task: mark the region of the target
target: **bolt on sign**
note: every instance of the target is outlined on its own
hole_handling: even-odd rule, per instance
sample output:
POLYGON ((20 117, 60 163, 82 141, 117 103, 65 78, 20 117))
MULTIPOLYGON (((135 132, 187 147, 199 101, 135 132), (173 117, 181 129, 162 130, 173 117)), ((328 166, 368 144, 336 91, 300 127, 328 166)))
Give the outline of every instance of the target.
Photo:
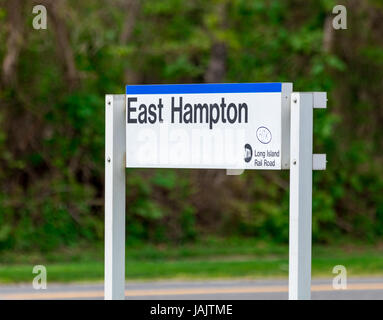
POLYGON ((290 129, 290 98, 292 91, 292 83, 238 83, 234 84, 193 84, 171 85, 126 85, 126 167, 145 168, 188 168, 233 169, 272 169, 276 170, 289 168, 290 129))

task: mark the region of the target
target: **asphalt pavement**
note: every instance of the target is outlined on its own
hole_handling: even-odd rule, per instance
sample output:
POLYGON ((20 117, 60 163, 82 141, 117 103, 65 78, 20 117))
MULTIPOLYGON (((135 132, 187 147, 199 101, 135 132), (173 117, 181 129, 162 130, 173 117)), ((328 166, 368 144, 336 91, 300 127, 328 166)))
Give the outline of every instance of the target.
MULTIPOLYGON (((242 279, 240 280, 212 280, 180 281, 176 280, 146 281, 140 282, 136 281, 126 282, 126 299, 135 300, 181 299, 190 300, 272 300, 276 299, 281 300, 288 299, 288 280, 256 280, 242 279)), ((63 284, 47 284, 47 290, 34 290, 31 283, 16 285, 0 285, 0 300, 17 299, 103 299, 103 283, 63 284)), ((312 299, 351 300, 357 299, 378 300, 383 300, 383 278, 353 278, 347 280, 347 289, 334 289, 332 285, 332 279, 313 279, 312 284, 312 299)))

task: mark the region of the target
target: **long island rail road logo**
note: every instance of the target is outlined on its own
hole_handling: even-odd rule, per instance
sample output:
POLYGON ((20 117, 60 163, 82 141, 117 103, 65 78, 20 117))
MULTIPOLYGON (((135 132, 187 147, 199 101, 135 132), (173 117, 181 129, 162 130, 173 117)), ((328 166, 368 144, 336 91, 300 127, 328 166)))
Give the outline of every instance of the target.
POLYGON ((250 162, 252 158, 252 147, 248 144, 245 145, 244 159, 246 163, 250 162))
POLYGON ((126 85, 126 167, 197 168, 226 169, 288 169, 289 131, 289 99, 292 89, 292 83, 245 83, 241 84, 196 84, 174 85, 126 85))

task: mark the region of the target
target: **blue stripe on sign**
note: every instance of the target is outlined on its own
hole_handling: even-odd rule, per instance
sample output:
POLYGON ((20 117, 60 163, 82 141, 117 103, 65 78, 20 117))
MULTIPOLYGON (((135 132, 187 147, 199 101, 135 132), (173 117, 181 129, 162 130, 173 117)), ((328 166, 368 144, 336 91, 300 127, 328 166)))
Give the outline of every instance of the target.
POLYGON ((185 84, 163 85, 126 85, 126 94, 174 94, 189 94, 212 93, 229 93, 274 92, 282 92, 282 83, 226 83, 222 84, 185 84))

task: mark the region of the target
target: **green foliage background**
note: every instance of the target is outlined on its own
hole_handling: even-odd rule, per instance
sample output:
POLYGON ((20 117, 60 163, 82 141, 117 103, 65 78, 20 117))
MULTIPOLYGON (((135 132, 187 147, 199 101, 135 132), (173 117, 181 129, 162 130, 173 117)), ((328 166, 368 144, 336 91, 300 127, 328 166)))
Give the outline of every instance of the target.
MULTIPOLYGON (((328 91, 328 110, 315 110, 314 129, 314 149, 316 153, 327 153, 328 169, 324 172, 314 172, 313 209, 313 241, 328 243, 344 237, 371 242, 381 241, 383 233, 383 168, 382 164, 383 82, 383 5, 381 1, 344 1, 348 11, 348 29, 327 31, 326 24, 337 1, 277 0, 142 0, 133 22, 132 32, 126 41, 121 41, 121 34, 129 15, 123 1, 61 1, 59 11, 68 33, 78 78, 76 82, 67 79, 57 43, 57 32, 48 18, 48 30, 33 30, 32 1, 21 1, 23 22, 23 39, 13 83, 2 82, 0 95, 0 250, 53 250, 59 247, 103 242, 104 126, 104 94, 109 93, 123 93, 125 83, 200 83, 205 81, 215 43, 221 43, 225 49, 223 82, 293 82, 295 91, 328 91), (326 47, 325 36, 331 36, 331 48, 326 47)), ((241 176, 227 176, 222 171, 180 170, 131 170, 127 171, 127 240, 131 242, 147 241, 184 243, 207 235, 255 237, 280 242, 288 242, 288 172, 247 172, 241 176)), ((11 28, 7 1, 0 1, 0 60, 3 61, 9 50, 7 43, 11 28)))

